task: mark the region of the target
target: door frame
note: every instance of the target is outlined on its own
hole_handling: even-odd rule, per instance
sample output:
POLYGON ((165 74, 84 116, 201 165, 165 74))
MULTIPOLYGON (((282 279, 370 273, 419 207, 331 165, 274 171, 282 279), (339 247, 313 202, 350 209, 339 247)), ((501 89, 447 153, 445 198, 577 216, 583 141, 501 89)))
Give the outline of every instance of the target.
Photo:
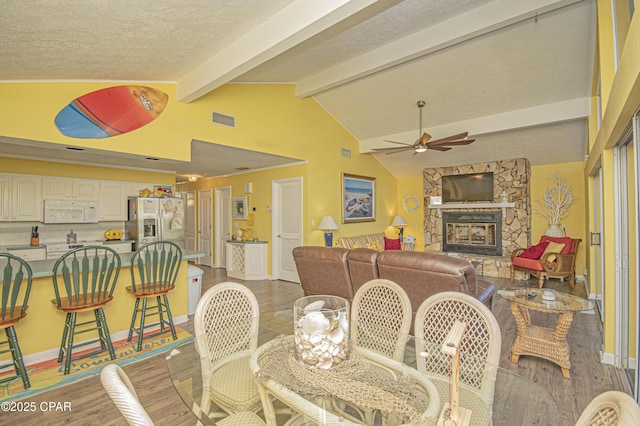
POLYGON ((280 253, 281 249, 280 244, 281 238, 278 236, 282 233, 279 227, 279 217, 281 209, 280 191, 276 190, 279 185, 289 182, 298 182, 300 186, 300 205, 300 228, 299 232, 301 246, 303 242, 304 212, 303 177, 301 176, 296 177, 273 180, 272 185, 272 242, 273 242, 271 250, 272 257, 271 268, 271 278, 275 280, 280 278, 279 274, 281 258, 280 253))
MULTIPOLYGON (((198 214, 198 222, 197 245, 198 249, 202 252, 202 238, 203 220, 202 207, 201 194, 209 192, 211 201, 213 199, 212 191, 209 187, 205 189, 199 189, 197 192, 198 214)), ((212 266, 212 259, 210 257, 207 263, 201 262, 204 257, 198 259, 198 264, 202 264, 206 266, 212 266)), ((211 218, 209 218, 209 224, 211 224, 211 218)))
MULTIPOLYGON (((232 196, 231 186, 215 187, 214 204, 214 236, 215 234, 214 243, 214 267, 219 268, 226 268, 226 266, 223 257, 225 247, 218 236, 222 234, 223 214, 223 206, 221 200, 221 196, 223 193, 227 193, 230 201, 232 196)), ((233 232, 233 228, 230 217, 226 219, 230 221, 230 228, 233 232)))

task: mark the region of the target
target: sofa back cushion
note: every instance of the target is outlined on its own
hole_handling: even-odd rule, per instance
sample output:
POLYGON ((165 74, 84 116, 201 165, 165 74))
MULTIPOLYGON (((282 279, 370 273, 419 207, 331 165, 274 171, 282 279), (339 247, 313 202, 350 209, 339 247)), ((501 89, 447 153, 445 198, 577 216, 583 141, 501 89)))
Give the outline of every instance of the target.
POLYGON ((347 258, 349 250, 344 248, 334 247, 308 246, 301 246, 293 249, 293 256, 303 290, 305 295, 309 295, 328 294, 343 297, 349 300, 352 300, 354 293, 352 288, 347 258))
POLYGON ((371 280, 379 278, 377 263, 377 259, 379 252, 375 250, 363 248, 357 248, 351 250, 348 255, 348 263, 352 286, 354 295, 362 285, 371 280))
POLYGON ((377 258, 379 277, 393 281, 401 286, 411 297, 412 308, 414 313, 426 298, 437 293, 447 291, 457 291, 469 294, 477 298, 477 281, 475 268, 471 264, 464 260, 444 255, 422 252, 392 251, 384 251, 379 254, 377 258))
POLYGON ((336 241, 336 246, 345 248, 349 249, 362 248, 373 248, 369 247, 377 242, 381 248, 384 248, 384 233, 378 233, 374 234, 362 235, 357 236, 345 237, 338 237, 336 241))

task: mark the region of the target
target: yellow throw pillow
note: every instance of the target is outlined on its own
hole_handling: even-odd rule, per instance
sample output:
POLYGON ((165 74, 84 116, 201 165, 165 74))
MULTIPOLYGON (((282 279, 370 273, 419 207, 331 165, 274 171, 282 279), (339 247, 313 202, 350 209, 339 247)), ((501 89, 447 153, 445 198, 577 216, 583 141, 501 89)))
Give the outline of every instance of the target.
MULTIPOLYGON (((550 241, 544 251, 542 256, 543 256, 547 253, 560 253, 565 246, 564 244, 557 243, 550 241)), ((555 255, 551 255, 545 259, 549 262, 551 262, 555 261, 556 257, 555 255)))
POLYGON ((383 249, 383 248, 379 241, 375 241, 371 243, 370 243, 367 245, 369 249, 373 249, 378 251, 382 251, 383 249))

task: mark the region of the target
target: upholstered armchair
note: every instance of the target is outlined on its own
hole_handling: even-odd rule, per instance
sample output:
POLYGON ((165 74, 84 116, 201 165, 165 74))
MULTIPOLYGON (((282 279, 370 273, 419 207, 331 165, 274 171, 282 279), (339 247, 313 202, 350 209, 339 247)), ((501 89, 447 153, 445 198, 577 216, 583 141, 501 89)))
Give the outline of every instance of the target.
POLYGON ((511 280, 514 279, 515 271, 519 270, 537 275, 539 288, 542 288, 546 277, 552 277, 567 278, 572 289, 575 285, 575 266, 576 256, 581 239, 575 239, 568 237, 558 237, 542 236, 539 243, 533 246, 526 248, 519 248, 513 251, 511 255, 511 280))

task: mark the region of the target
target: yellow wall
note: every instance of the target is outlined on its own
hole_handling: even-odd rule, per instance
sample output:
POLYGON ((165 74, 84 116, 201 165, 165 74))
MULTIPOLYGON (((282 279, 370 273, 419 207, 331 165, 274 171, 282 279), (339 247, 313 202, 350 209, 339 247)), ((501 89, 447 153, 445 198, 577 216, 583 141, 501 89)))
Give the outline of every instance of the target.
MULTIPOLYGON (((620 139, 640 105, 640 16, 637 8, 627 28, 622 27, 620 36, 624 44, 619 56, 618 69, 614 67, 613 28, 611 4, 608 0, 598 0, 597 5, 598 16, 597 47, 595 62, 598 67, 593 77, 601 76, 602 118, 601 128, 597 129, 597 118, 595 108, 590 116, 589 157, 585 169, 585 178, 591 176, 601 167, 603 172, 604 244, 605 299, 604 338, 604 353, 614 353, 615 318, 618 308, 615 304, 616 259, 614 249, 617 237, 615 233, 615 214, 613 206, 614 181, 613 148, 620 139)), ((638 258, 632 245, 630 259, 638 258)), ((632 284, 637 285, 637 278, 634 274, 632 284)), ((593 221, 593 211, 589 220, 593 221)), ((594 89, 593 97, 597 96, 594 89)))
POLYGON ((66 163, 62 166, 60 162, 40 161, 16 158, 0 157, 0 172, 22 174, 32 174, 36 175, 81 178, 101 180, 115 180, 129 182, 140 182, 170 185, 175 183, 175 174, 124 169, 105 167, 99 167, 76 164, 66 163))
POLYGON ((424 223, 425 219, 424 202, 424 190, 423 175, 420 176, 398 179, 398 201, 397 214, 402 216, 408 224, 404 231, 404 236, 414 236, 416 240, 415 243, 415 251, 424 251, 424 223), (411 214, 403 208, 402 202, 405 197, 411 195, 416 196, 419 201, 419 207, 411 214))
POLYGON ((570 185, 573 197, 573 202, 566 217, 562 219, 560 225, 566 226, 566 236, 582 239, 576 261, 576 275, 582 275, 587 263, 586 259, 588 243, 586 221, 584 206, 587 201, 585 194, 584 177, 584 164, 580 162, 534 166, 531 167, 531 179, 530 183, 531 203, 533 213, 531 220, 531 238, 532 244, 538 242, 540 237, 550 225, 542 215, 536 213, 536 209, 539 208, 537 201, 543 199, 544 194, 553 184, 553 175, 557 172, 561 174, 570 185))

